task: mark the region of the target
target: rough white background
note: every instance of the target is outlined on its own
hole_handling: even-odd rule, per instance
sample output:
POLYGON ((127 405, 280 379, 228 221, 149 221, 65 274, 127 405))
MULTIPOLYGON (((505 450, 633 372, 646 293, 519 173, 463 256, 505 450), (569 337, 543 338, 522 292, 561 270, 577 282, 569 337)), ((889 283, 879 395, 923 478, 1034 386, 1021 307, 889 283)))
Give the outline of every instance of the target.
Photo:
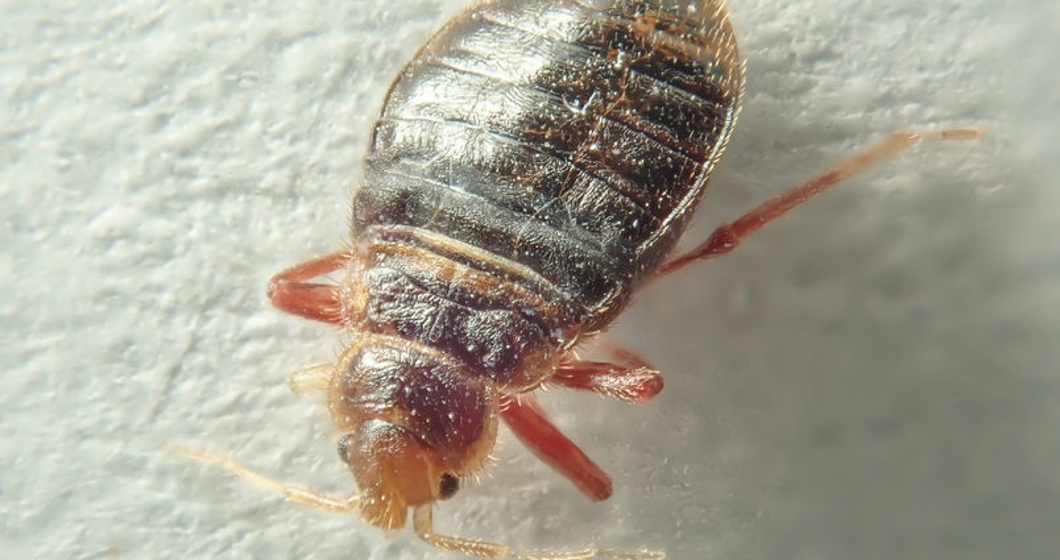
MULTIPOLYGON (((641 295, 613 333, 667 372, 668 388, 654 403, 636 408, 556 391, 544 399, 560 424, 615 476, 616 495, 594 506, 502 433, 497 465, 437 511, 438 528, 527 547, 586 543, 660 546, 678 559, 1052 559, 1060 548, 1060 198, 1056 2, 972 0, 732 0, 730 6, 748 65, 749 89, 740 125, 689 240, 894 129, 981 126, 989 136, 977 143, 929 145, 862 175, 751 239, 739 253, 668 280, 641 295)), ((262 292, 267 277, 285 265, 334 248, 344 239, 350 189, 358 179, 368 131, 392 77, 434 28, 459 10, 463 0, 315 1, 124 0, 107 3, 13 0, 0 3, 0 361, 0 548, 7 559, 196 558, 402 559, 447 558, 405 534, 388 537, 358 521, 293 505, 163 450, 170 441, 227 453, 270 474, 344 495, 353 485, 334 453, 334 435, 322 405, 289 395, 283 379, 299 366, 330 359, 339 351, 335 332, 270 310, 262 292)))

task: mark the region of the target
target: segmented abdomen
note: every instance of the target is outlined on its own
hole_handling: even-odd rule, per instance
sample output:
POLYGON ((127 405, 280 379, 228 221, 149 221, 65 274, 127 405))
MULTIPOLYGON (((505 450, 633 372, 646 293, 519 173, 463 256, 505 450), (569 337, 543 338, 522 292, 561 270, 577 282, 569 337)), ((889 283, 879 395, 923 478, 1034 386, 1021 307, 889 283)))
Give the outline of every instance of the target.
POLYGON ((500 0, 482 4, 454 20, 430 41, 395 83, 375 131, 365 182, 354 201, 354 239, 372 238, 390 230, 426 230, 524 265, 551 283, 579 312, 586 327, 602 326, 620 310, 634 287, 660 264, 683 230, 706 185, 708 175, 729 136, 742 88, 742 71, 729 24, 717 2, 697 2, 698 11, 689 11, 689 1, 500 0))

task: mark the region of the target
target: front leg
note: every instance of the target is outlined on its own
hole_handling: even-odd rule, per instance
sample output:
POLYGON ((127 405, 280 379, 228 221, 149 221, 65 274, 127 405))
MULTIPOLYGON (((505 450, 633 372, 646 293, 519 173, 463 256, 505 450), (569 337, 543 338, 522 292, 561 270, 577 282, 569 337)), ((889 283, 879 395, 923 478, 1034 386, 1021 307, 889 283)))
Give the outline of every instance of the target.
POLYGON ((609 476, 598 466, 576 445, 548 420, 534 398, 528 395, 517 397, 503 395, 501 399, 501 415, 503 419, 519 440, 540 459, 574 483, 577 488, 593 501, 601 501, 607 499, 612 493, 612 482, 609 476))

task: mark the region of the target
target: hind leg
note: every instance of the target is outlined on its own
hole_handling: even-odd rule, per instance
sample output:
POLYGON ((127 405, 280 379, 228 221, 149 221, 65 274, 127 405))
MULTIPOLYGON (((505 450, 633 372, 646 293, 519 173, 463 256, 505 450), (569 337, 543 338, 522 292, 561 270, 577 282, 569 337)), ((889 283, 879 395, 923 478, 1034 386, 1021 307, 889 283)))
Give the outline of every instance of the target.
POLYGON ((780 217, 817 195, 835 186, 845 179, 880 161, 890 158, 924 141, 951 140, 966 140, 978 138, 980 134, 977 130, 955 129, 945 131, 921 133, 895 133, 867 149, 844 160, 822 174, 775 196, 737 219, 716 229, 708 239, 692 250, 669 261, 656 272, 656 278, 670 274, 698 260, 710 259, 730 252, 738 246, 742 240, 768 223, 780 217))

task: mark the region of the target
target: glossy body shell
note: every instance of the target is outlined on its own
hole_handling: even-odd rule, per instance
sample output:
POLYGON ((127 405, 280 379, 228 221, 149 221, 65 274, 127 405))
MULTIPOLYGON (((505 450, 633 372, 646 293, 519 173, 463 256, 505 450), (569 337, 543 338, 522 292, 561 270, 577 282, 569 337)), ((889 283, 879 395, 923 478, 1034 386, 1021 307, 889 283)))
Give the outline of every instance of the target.
POLYGON ((459 476, 479 468, 493 444, 498 395, 530 391, 549 379, 561 358, 581 339, 605 328, 672 250, 698 204, 732 129, 743 85, 743 71, 727 15, 719 1, 497 0, 481 3, 450 22, 423 47, 393 85, 373 135, 364 183, 354 196, 353 251, 339 297, 344 322, 357 338, 332 382, 331 411, 337 423, 351 434, 344 442, 344 454, 366 494, 399 503, 366 511, 370 520, 384 527, 401 526, 396 509, 446 497, 443 489, 372 495, 372 489, 390 486, 383 442, 404 438, 428 456, 427 477, 459 476), (357 466, 351 455, 374 457, 368 466, 357 466))

